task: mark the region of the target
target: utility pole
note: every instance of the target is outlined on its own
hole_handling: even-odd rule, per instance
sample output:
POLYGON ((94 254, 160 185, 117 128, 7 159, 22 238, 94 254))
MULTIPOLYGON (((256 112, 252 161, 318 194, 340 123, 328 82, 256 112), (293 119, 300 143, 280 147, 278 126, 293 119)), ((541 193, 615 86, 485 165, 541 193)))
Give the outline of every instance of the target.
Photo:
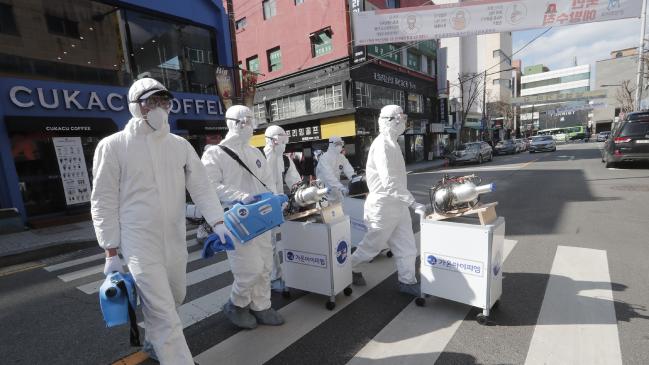
POLYGON ((482 117, 480 133, 480 141, 484 140, 483 139, 484 129, 482 129, 486 127, 486 93, 487 73, 485 69, 483 79, 483 85, 482 106, 482 117))
POLYGON ((238 103, 242 103, 243 99, 241 93, 240 74, 238 64, 238 55, 236 41, 235 17, 233 7, 233 0, 227 0, 226 3, 229 22, 230 37, 231 45, 231 49, 233 61, 233 75, 234 87, 235 91, 233 99, 238 103))
POLYGON ((639 50, 638 55, 638 70, 636 87, 635 102, 635 111, 641 110, 640 104, 641 102, 643 86, 644 60, 644 48, 645 38, 646 18, 646 14, 647 0, 643 0, 641 16, 641 33, 639 50))

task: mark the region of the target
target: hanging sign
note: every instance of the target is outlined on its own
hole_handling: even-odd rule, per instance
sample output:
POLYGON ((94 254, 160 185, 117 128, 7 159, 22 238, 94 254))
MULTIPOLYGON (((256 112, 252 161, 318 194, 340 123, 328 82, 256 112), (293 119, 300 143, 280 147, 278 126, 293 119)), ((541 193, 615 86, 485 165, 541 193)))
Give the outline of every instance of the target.
POLYGON ((552 27, 638 17, 641 11, 642 0, 551 0, 547 1, 533 0, 491 0, 487 1, 467 1, 459 3, 357 12, 353 13, 353 34, 355 46, 416 41, 441 38, 462 37, 472 35, 517 31, 527 29, 552 27))

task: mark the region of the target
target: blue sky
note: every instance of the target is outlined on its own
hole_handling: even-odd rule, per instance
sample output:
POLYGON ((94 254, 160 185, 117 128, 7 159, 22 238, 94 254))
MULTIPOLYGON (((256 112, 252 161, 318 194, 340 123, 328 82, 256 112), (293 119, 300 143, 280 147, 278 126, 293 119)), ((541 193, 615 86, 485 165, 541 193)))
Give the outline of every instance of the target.
MULTIPOLYGON (((619 20, 553 28, 547 33, 532 43, 522 51, 512 57, 514 59, 522 59, 524 67, 541 63, 548 66, 551 70, 561 68, 573 66, 573 59, 576 55, 579 66, 587 63, 591 65, 591 79, 594 79, 596 61, 610 58, 610 51, 638 46, 640 39, 640 19, 624 19, 619 20)), ((546 29, 536 29, 527 31, 513 32, 513 50, 514 52, 546 29)))

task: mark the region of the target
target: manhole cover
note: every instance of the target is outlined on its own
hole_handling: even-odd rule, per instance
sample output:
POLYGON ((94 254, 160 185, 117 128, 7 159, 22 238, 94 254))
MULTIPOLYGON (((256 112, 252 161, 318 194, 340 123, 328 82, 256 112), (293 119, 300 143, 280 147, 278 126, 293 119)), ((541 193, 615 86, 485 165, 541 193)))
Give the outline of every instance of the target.
POLYGON ((611 187, 611 189, 621 191, 630 191, 645 192, 649 192, 649 185, 619 185, 611 187))

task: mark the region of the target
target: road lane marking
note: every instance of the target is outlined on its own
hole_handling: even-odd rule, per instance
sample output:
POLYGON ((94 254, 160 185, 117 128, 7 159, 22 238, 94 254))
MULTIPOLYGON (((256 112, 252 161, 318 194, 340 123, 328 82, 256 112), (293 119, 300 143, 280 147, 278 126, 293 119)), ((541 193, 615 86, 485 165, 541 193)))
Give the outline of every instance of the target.
MULTIPOLYGON (((371 364, 390 365, 394 364, 400 355, 410 364, 433 364, 444 350, 465 318, 469 310, 468 306, 450 301, 437 298, 429 298, 425 307, 418 307, 413 301, 391 321, 346 364, 350 365, 371 364)), ((505 262, 518 241, 505 239, 504 244, 504 258, 505 262)))
POLYGON ((14 274, 31 270, 43 267, 45 264, 38 262, 28 262, 26 263, 14 265, 0 269, 0 277, 8 276, 14 274))
POLYGON ((112 363, 112 365, 136 365, 141 363, 147 360, 149 357, 147 353, 140 351, 131 354, 123 358, 112 363))
POLYGON ((606 251, 578 247, 558 246, 550 274, 541 309, 529 348, 525 364, 533 365, 541 364, 622 364, 614 302, 610 281, 609 268, 606 251))
MULTIPOLYGON (((62 281, 67 282, 75 280, 103 272, 104 264, 100 264, 83 269, 64 274, 58 276, 62 281)), ((201 257, 201 250, 200 250, 189 253, 188 259, 188 263, 195 261, 201 257)), ((196 240, 197 239, 193 239, 188 241, 188 249, 198 244, 196 240)))
MULTIPOLYGON (((269 360, 322 323, 340 311, 380 283, 395 272, 395 261, 382 257, 369 264, 364 264, 363 271, 368 286, 358 287, 353 287, 354 291, 351 296, 337 295, 336 306, 333 310, 326 310, 323 305, 326 300, 326 296, 308 294, 288 304, 278 311, 286 320, 285 324, 277 327, 271 326, 261 326, 252 331, 241 331, 200 354, 193 359, 200 364, 214 364, 218 363, 231 364, 261 364, 269 360), (255 351, 250 350, 251 343, 255 345, 255 351)), ((419 233, 414 236, 419 247, 419 233)))
POLYGON ((529 161, 521 166, 521 169, 523 169, 535 162, 539 160, 541 158, 537 158, 531 161, 529 161))
MULTIPOLYGON (((191 286, 200 282, 220 275, 230 270, 228 259, 215 263, 197 270, 193 271, 187 273, 187 286, 191 286)), ((87 294, 92 294, 97 293, 104 280, 100 280, 78 286, 77 289, 78 289, 87 294)))

